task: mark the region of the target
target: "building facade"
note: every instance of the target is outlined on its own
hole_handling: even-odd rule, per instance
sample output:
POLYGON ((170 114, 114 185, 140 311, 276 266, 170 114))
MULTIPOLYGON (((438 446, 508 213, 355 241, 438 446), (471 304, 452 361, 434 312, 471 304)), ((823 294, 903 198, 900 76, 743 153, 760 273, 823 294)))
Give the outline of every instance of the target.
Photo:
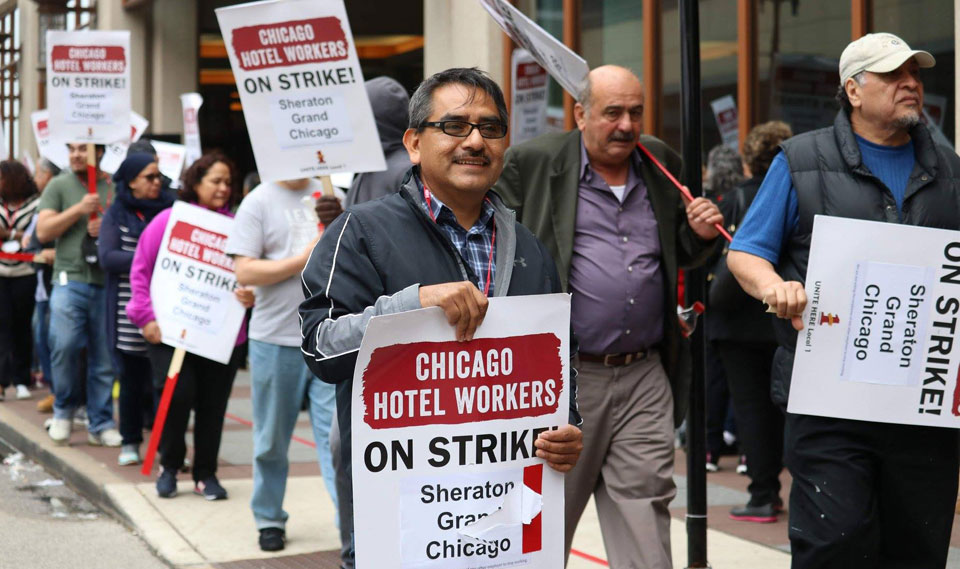
MULTIPOLYGON (((704 151, 722 140, 710 103, 730 95, 738 108, 740 140, 753 125, 773 118, 787 121, 797 133, 830 124, 837 107, 833 100, 839 80, 837 69, 839 54, 850 40, 870 31, 888 31, 900 35, 915 48, 930 51, 937 59, 937 68, 923 71, 929 118, 953 144, 959 118, 956 112, 958 23, 954 17, 960 0, 700 0, 704 151)), ((206 99, 199 115, 204 147, 221 149, 236 159, 243 172, 255 168, 240 104, 214 12, 217 7, 242 3, 229 0, 0 0, 0 110, 6 146, 12 156, 37 155, 29 113, 45 107, 44 32, 48 29, 125 29, 131 31, 132 108, 151 121, 147 136, 177 142, 183 133, 179 94, 198 90, 206 99)), ((586 59, 591 67, 608 63, 626 65, 644 79, 646 97, 644 130, 680 147, 680 54, 678 0, 513 0, 518 8, 586 59)), ((365 76, 391 75, 412 90, 424 75, 452 66, 477 66, 490 72, 509 93, 511 43, 475 0, 345 0, 365 76)), ((572 127, 572 99, 550 81, 548 123, 556 130, 572 127)))

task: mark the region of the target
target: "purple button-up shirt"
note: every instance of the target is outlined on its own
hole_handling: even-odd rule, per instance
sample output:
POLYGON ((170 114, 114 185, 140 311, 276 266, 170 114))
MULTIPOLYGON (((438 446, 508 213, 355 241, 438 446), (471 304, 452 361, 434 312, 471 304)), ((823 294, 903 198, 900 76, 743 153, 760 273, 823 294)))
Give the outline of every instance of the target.
POLYGON ((580 351, 592 354, 632 353, 658 344, 663 336, 664 284, 660 261, 661 252, 655 216, 640 171, 641 157, 636 149, 632 155, 622 204, 603 178, 591 169, 585 148, 581 142, 581 166, 572 257, 569 279, 569 289, 572 294, 571 320, 580 343, 580 351))

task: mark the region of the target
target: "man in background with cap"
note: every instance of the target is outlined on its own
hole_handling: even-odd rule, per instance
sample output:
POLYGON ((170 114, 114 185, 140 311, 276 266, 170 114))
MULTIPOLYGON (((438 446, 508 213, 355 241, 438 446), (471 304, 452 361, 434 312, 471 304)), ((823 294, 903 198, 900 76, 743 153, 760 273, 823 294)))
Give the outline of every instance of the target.
MULTIPOLYGON (((772 394, 776 403, 786 406, 797 334, 806 302, 804 284, 815 214, 960 230, 960 159, 949 149, 936 145, 921 120, 924 90, 918 70, 934 66, 934 58, 928 52, 911 50, 903 40, 889 33, 868 34, 847 46, 840 59, 840 111, 831 127, 799 135, 784 142, 730 248, 728 266, 749 294, 767 303, 780 319, 775 323, 779 346, 773 365, 772 394)), ((786 414, 785 461, 793 476, 789 523, 793 568, 874 567, 932 568, 946 565, 957 488, 958 455, 957 430, 786 414)), ((758 509, 779 510, 783 504, 748 504, 758 509)))

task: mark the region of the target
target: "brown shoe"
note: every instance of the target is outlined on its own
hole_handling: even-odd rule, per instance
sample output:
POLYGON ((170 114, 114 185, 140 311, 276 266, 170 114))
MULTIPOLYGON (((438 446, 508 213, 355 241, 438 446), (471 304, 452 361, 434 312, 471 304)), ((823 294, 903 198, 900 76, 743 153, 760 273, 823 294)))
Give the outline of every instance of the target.
POLYGON ((38 401, 36 408, 38 412, 43 413, 48 413, 52 412, 54 404, 55 397, 52 393, 38 401))

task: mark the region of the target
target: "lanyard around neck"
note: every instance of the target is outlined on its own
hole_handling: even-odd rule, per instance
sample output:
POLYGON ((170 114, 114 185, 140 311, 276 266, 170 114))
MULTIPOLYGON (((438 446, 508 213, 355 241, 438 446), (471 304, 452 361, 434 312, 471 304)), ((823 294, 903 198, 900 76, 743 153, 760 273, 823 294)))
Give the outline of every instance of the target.
POLYGON ((17 215, 22 208, 26 200, 24 201, 11 211, 9 207, 5 205, 3 206, 5 220, 7 225, 10 230, 15 229, 14 226, 16 219, 17 215))
MULTIPOLYGON (((486 273, 485 287, 483 291, 485 296, 488 296, 491 282, 492 266, 496 235, 496 227, 495 218, 491 218, 492 228, 492 234, 488 256, 488 265, 486 273)), ((428 213, 433 221, 437 221, 432 210, 431 199, 432 194, 424 182, 423 186, 424 196, 428 213)), ((489 197, 483 199, 489 203, 489 197)))

